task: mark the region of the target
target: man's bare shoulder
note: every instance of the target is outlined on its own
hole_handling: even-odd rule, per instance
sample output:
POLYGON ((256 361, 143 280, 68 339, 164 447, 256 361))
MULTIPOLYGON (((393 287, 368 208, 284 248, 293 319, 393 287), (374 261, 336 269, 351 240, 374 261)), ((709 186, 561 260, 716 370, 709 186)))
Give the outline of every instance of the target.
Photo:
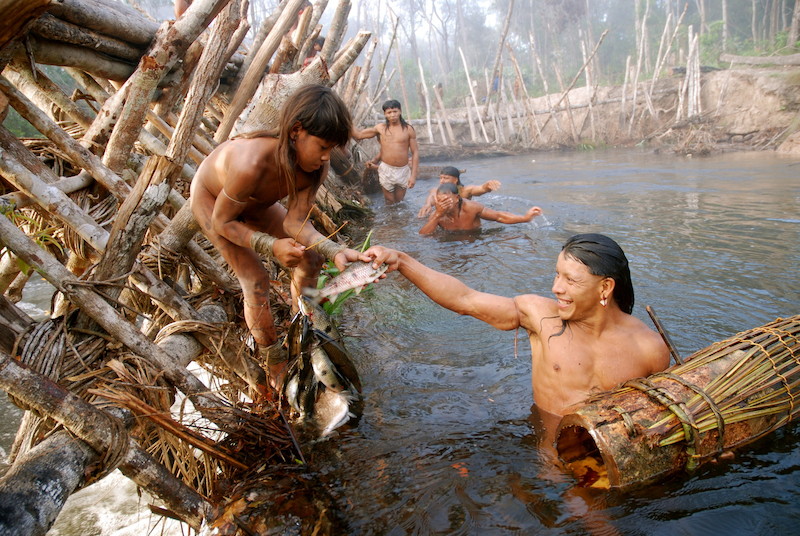
POLYGON ((485 209, 484 205, 476 201, 469 200, 462 197, 462 211, 472 214, 479 214, 485 209))
POLYGON ((514 299, 520 314, 520 324, 529 331, 539 334, 543 329, 543 319, 548 318, 554 318, 558 319, 558 313, 557 302, 550 298, 534 294, 517 295, 514 299))
POLYGON ((626 320, 622 326, 621 336, 626 340, 634 344, 637 348, 636 353, 641 356, 645 357, 651 369, 651 373, 662 370, 669 365, 669 350, 660 335, 641 320, 631 315, 625 315, 626 320))

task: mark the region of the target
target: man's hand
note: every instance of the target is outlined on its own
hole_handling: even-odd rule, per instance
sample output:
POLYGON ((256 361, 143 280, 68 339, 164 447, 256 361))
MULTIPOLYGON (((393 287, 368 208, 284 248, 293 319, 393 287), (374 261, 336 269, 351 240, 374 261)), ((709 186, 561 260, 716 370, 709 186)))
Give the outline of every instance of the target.
POLYGON ((531 207, 527 212, 526 215, 529 219, 527 220, 529 221, 534 218, 534 217, 542 214, 543 212, 541 208, 537 206, 533 206, 535 207, 531 207))
POLYGON ((452 210, 456 202, 455 198, 451 197, 441 198, 437 197, 435 200, 435 208, 436 214, 440 217, 445 215, 452 210))
POLYGON ((484 182, 484 187, 488 193, 488 191, 495 191, 499 189, 501 185, 501 182, 497 180, 490 180, 485 183, 484 182))
POLYGON ((399 268, 399 251, 381 246, 372 246, 363 253, 373 262, 373 266, 376 268, 383 264, 387 264, 388 268, 386 273, 394 271, 399 268))

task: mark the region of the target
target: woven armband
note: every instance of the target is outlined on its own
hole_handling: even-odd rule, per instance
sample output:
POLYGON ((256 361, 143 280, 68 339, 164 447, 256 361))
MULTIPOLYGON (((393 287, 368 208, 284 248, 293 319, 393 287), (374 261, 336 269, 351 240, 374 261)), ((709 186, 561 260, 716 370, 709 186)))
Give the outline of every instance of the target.
POLYGON ((268 257, 274 257, 273 246, 278 239, 275 237, 266 233, 256 231, 251 236, 250 245, 253 250, 268 257))
POLYGON ((318 243, 316 247, 318 251, 328 259, 333 260, 336 255, 341 252, 348 248, 343 245, 337 243, 329 239, 325 239, 318 243))

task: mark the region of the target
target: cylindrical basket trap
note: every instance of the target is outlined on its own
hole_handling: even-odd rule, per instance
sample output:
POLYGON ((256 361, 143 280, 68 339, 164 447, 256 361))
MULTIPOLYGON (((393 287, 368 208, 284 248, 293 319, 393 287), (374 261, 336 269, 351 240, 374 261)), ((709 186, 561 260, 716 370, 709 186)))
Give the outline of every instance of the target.
POLYGON ((696 352, 682 364, 645 378, 630 380, 617 389, 596 395, 570 409, 558 425, 556 447, 559 457, 573 472, 581 485, 604 488, 624 488, 648 483, 680 470, 692 470, 723 452, 753 442, 789 422, 800 409, 800 314, 746 331, 696 352))

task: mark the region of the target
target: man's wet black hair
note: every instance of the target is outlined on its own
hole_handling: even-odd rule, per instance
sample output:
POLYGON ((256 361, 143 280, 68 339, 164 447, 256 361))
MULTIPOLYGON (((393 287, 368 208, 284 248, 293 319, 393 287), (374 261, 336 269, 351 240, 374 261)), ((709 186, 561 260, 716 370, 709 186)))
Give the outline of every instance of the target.
POLYGON ((621 247, 612 239, 604 235, 593 233, 575 235, 566 241, 562 249, 565 256, 570 257, 584 264, 593 275, 612 278, 615 282, 615 287, 612 296, 622 311, 631 314, 634 306, 634 292, 631 279, 628 261, 621 247))
POLYGON ((460 178, 460 172, 457 167, 451 166, 445 166, 447 167, 443 167, 440 173, 446 175, 454 177, 458 179, 460 178))
MULTIPOLYGON (((398 109, 402 111, 401 103, 397 100, 393 99, 389 99, 384 102, 381 109, 385 112, 388 109, 393 108, 398 109)), ((403 129, 404 129, 409 125, 400 113, 399 121, 403 129)), ((386 120, 386 125, 388 129, 389 124, 389 120, 386 120)))

